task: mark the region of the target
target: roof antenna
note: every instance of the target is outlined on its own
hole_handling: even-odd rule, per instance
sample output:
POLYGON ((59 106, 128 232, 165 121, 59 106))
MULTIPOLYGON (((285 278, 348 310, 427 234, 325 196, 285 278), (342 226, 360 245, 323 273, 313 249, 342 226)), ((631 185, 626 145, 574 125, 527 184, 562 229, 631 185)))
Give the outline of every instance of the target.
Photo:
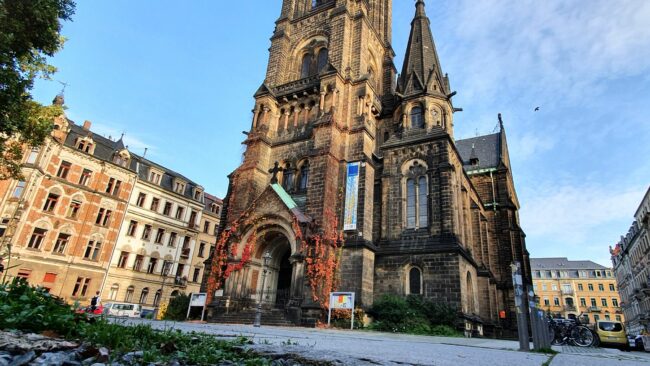
POLYGON ((145 158, 147 153, 148 149, 146 146, 144 150, 143 158, 145 158))

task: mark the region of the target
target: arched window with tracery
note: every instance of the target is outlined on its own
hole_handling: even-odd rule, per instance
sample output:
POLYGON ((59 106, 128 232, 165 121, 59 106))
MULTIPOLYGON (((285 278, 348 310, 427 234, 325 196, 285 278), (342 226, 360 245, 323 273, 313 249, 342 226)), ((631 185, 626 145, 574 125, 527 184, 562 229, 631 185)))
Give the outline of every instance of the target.
POLYGON ((328 56, 329 58, 328 50, 327 48, 323 48, 319 51, 317 61, 317 68, 318 72, 321 72, 327 66, 328 62, 328 56))
POLYGON ((310 76, 310 72, 312 60, 312 55, 310 54, 305 54, 303 57, 301 67, 301 78, 305 78, 309 76, 310 76))
POLYGON ((306 191, 309 179, 309 163, 306 161, 301 165, 299 173, 298 190, 302 192, 306 191))
POLYGON ((411 109, 410 117, 411 119, 411 127, 414 128, 424 128, 425 126, 425 122, 424 117, 423 110, 421 106, 416 106, 411 109))
POLYGON ((283 180, 282 185, 285 190, 285 191, 289 192, 293 191, 294 185, 294 171, 289 163, 287 163, 283 171, 283 180))
POLYGON ((418 295, 422 294, 422 277, 420 269, 416 267, 412 267, 409 271, 408 288, 408 294, 418 295))
POLYGON ((427 168, 418 161, 406 165, 403 173, 405 181, 405 223, 407 229, 417 229, 429 227, 428 181, 427 175, 427 168))

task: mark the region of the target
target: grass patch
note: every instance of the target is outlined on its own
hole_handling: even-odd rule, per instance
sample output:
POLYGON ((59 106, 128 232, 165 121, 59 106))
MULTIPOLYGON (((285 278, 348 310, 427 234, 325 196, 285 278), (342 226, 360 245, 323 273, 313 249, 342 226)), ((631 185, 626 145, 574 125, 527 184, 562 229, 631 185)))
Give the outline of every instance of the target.
POLYGON ((550 366, 553 360, 556 355, 557 354, 552 354, 554 355, 551 355, 547 361, 542 364, 542 366, 550 366))
POLYGON ((531 350, 531 352, 536 353, 548 354, 555 355, 560 353, 550 348, 541 348, 543 349, 535 350, 531 350))
POLYGON ((111 352, 111 361, 121 362, 120 358, 128 352, 143 351, 136 363, 141 364, 164 364, 176 359, 180 364, 203 365, 210 365, 228 362, 238 365, 271 365, 271 360, 247 350, 244 346, 250 343, 248 339, 240 337, 232 341, 219 340, 212 336, 199 333, 183 333, 179 330, 155 330, 149 325, 126 326, 122 324, 111 323, 100 319, 90 319, 84 314, 76 314, 73 307, 52 296, 42 288, 30 286, 24 279, 15 279, 12 283, 0 284, 0 329, 39 333, 47 331, 56 333, 68 339, 89 342, 97 347, 107 347, 111 352))

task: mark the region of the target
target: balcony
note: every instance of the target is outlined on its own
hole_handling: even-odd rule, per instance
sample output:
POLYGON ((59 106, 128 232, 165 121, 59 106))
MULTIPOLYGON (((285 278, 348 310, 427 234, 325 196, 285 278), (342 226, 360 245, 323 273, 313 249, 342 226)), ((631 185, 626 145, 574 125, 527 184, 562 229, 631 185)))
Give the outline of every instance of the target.
POLYGON ((564 308, 565 311, 570 311, 574 312, 578 310, 577 309, 575 305, 565 305, 564 308))
POLYGON ((301 79, 282 85, 276 87, 272 89, 272 93, 279 97, 292 95, 293 94, 297 94, 305 91, 309 93, 317 93, 320 89, 320 80, 318 75, 311 76, 301 79))
POLYGON ((597 306, 590 306, 588 310, 590 312, 601 312, 601 308, 597 306))
POLYGON ((187 277, 183 276, 184 277, 178 276, 177 275, 174 279, 174 286, 179 287, 186 287, 187 285, 187 277))
POLYGON ((562 289, 561 292, 564 295, 574 295, 574 290, 572 289, 562 289))

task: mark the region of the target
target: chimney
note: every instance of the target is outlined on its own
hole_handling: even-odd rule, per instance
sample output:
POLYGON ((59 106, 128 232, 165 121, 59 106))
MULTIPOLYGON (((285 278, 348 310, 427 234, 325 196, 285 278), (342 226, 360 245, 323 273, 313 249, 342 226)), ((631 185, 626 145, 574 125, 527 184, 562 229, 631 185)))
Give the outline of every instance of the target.
POLYGON ((84 120, 83 128, 85 131, 89 131, 90 129, 92 124, 91 121, 87 120, 85 122, 84 120))

